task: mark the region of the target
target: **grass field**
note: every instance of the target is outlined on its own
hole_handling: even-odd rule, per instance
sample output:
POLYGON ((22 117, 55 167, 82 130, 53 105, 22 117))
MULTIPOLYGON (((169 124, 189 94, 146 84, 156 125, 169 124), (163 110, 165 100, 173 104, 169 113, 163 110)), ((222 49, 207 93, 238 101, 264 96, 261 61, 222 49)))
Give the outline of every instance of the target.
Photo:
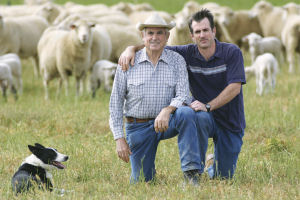
MULTIPOLYGON (((158 149, 156 162, 157 172, 157 180, 154 184, 141 183, 134 185, 129 185, 130 165, 118 159, 115 150, 115 143, 109 128, 108 121, 109 114, 108 107, 110 94, 100 90, 94 100, 87 93, 76 100, 74 82, 71 86, 69 98, 62 95, 59 99, 55 99, 56 81, 51 81, 50 100, 45 102, 42 79, 33 76, 33 69, 29 60, 23 60, 23 69, 24 92, 16 103, 11 95, 6 103, 0 97, 0 199, 68 199, 73 200, 84 199, 235 199, 266 199, 270 200, 275 199, 300 199, 300 70, 293 74, 288 74, 287 64, 281 67, 277 80, 275 93, 258 96, 255 92, 255 80, 251 79, 243 86, 247 127, 245 131, 244 144, 239 159, 235 179, 226 181, 209 180, 207 175, 202 176, 200 187, 183 186, 183 181, 178 154, 177 142, 176 138, 161 142, 158 149), (12 193, 10 182, 12 176, 19 166, 24 158, 30 154, 27 145, 37 142, 56 148, 63 153, 67 154, 71 157, 66 163, 67 169, 53 172, 54 186, 59 189, 63 188, 67 191, 62 197, 55 193, 37 191, 16 197, 12 193)), ((172 11, 167 5, 158 3, 163 1, 154 1, 157 9, 172 11)), ((238 8, 251 8, 254 1, 248 1, 248 7, 244 6, 245 0, 238 8)), ((250 63, 250 57, 246 52, 244 56, 246 65, 250 63)), ((209 153, 213 152, 212 144, 210 140, 209 153)), ((179 4, 183 5, 184 1, 177 0, 179 4)), ((93 3, 102 1, 85 1, 93 3)), ((174 12, 180 9, 174 7, 174 12)), ((235 0, 229 3, 239 2, 235 0)), ((225 0, 220 2, 225 4, 225 0)), ((283 3, 279 1, 275 4, 283 3)), ((142 1, 133 1, 139 3, 142 1)))

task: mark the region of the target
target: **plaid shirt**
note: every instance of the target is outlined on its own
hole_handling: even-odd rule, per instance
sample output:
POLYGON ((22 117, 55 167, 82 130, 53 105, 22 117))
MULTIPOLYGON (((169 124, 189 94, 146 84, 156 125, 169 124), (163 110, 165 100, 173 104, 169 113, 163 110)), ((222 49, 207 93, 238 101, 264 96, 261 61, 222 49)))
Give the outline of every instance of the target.
POLYGON ((118 66, 115 77, 109 105, 110 113, 110 127, 113 133, 115 140, 124 137, 123 124, 123 109, 125 116, 137 118, 156 118, 156 117, 164 107, 171 106, 178 107, 182 106, 183 102, 190 103, 190 98, 188 77, 185 60, 176 52, 165 49, 162 53, 156 66, 153 66, 146 53, 146 49, 144 48, 136 53, 135 60, 135 65, 129 68, 129 70, 125 72, 118 66))

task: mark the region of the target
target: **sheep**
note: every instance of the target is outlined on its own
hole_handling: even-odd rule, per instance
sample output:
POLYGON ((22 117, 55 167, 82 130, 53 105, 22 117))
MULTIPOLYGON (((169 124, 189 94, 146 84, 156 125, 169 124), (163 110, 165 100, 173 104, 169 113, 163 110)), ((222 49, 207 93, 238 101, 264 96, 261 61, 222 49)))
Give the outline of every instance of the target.
POLYGON ((37 16, 30 16, 10 18, 5 18, 0 15, 0 55, 10 53, 14 53, 18 54, 22 58, 26 58, 33 57, 35 60, 35 66, 34 71, 37 76, 38 73, 38 66, 37 45, 39 40, 44 30, 48 27, 48 23, 43 17, 37 16))
POLYGON ((0 12, 2 16, 7 17, 27 16, 29 16, 36 12, 40 7, 39 5, 13 5, 9 6, 0 6, 0 12))
POLYGON ((121 11, 128 15, 135 11, 152 11, 155 9, 148 3, 134 4, 130 3, 120 2, 119 3, 114 5, 110 7, 112 10, 116 10, 121 11))
POLYGON ((157 13, 168 23, 173 20, 173 16, 170 14, 164 11, 134 11, 136 12, 132 12, 129 16, 130 20, 131 20, 132 24, 136 24, 140 22, 144 22, 149 16, 153 15, 153 13, 157 13))
MULTIPOLYGON (((91 60, 89 68, 90 72, 92 70, 92 66, 96 63, 95 62, 101 59, 109 59, 111 55, 112 49, 112 45, 110 36, 107 30, 102 26, 98 25, 91 31, 93 32, 93 36, 91 54, 91 60)), ((71 25, 77 21, 83 19, 83 17, 80 15, 72 14, 65 19, 60 23, 57 26, 58 29, 69 30, 70 30, 71 25)), ((89 20, 87 21, 96 22, 94 21, 89 19, 91 18, 84 18, 84 19, 89 20)))
POLYGON ((108 92, 111 91, 111 88, 115 73, 116 67, 117 69, 117 64, 107 60, 99 60, 94 64, 92 72, 90 78, 90 88, 92 92, 92 97, 94 98, 96 94, 96 90, 102 85, 100 84, 104 84, 104 90, 108 92))
POLYGON ((259 1, 252 7, 251 12, 255 15, 257 15, 260 25, 261 23, 262 32, 264 37, 269 36, 274 36, 278 38, 281 38, 281 32, 286 22, 286 18, 284 16, 286 15, 283 8, 279 7, 275 7, 270 3, 266 1, 262 0, 263 1, 259 1))
POLYGON ((17 100, 18 96, 17 97, 17 92, 14 85, 11 71, 10 66, 8 64, 0 62, 0 86, 2 90, 2 94, 5 101, 7 100, 7 95, 6 93, 7 89, 10 89, 14 96, 15 100, 17 100))
POLYGON ((220 27, 223 37, 219 38, 220 40, 233 43, 238 45, 241 46, 242 44, 242 37, 252 32, 259 33, 257 34, 262 34, 262 32, 260 24, 256 15, 255 17, 251 12, 244 10, 234 11, 230 8, 225 6, 219 8, 214 11, 215 20, 218 24, 220 27))
POLYGON ((282 53, 283 48, 282 44, 279 38, 275 37, 263 37, 259 35, 256 33, 250 33, 242 38, 243 42, 247 42, 249 45, 249 49, 251 56, 252 64, 255 60, 255 59, 257 56, 267 52, 271 53, 279 60, 282 65, 283 63, 283 51, 282 53))
POLYGON ((278 63, 275 57, 270 53, 265 53, 261 55, 260 55, 256 58, 254 63, 249 67, 245 67, 246 78, 250 78, 251 75, 255 75, 256 79, 256 92, 258 95, 262 95, 264 87, 265 87, 267 83, 269 87, 264 91, 268 92, 268 89, 270 88, 272 92, 274 91, 276 82, 276 75, 278 72, 278 63))
POLYGON ((188 17, 186 16, 182 13, 177 13, 175 19, 176 26, 172 29, 170 31, 170 35, 168 41, 168 45, 181 45, 188 44, 193 42, 190 36, 189 38, 188 35, 190 35, 190 31, 188 25, 188 17))
POLYGON ((299 64, 298 62, 299 70, 300 68, 300 62, 299 58, 300 48, 300 15, 293 15, 288 18, 289 19, 283 29, 281 35, 281 39, 284 46, 286 50, 286 56, 289 63, 289 72, 292 73, 294 72, 296 63, 296 58, 298 57, 299 64))
POLYGON ((93 37, 91 28, 95 26, 95 24, 89 24, 86 20, 81 20, 77 21, 71 25, 71 31, 58 29, 55 27, 50 27, 45 31, 38 44, 38 53, 40 62, 41 72, 43 78, 43 82, 45 90, 45 100, 49 99, 48 88, 49 83, 53 78, 58 77, 59 79, 59 87, 57 91, 58 96, 63 82, 65 83, 65 88, 66 96, 68 96, 68 77, 73 74, 76 80, 76 96, 80 95, 83 89, 82 80, 85 76, 89 66, 90 66, 92 41, 93 37))
POLYGON ((41 5, 49 2, 53 2, 53 0, 24 0, 24 4, 29 5, 41 5))
POLYGON ((33 14, 38 15, 44 17, 48 22, 49 24, 53 24, 53 23, 55 20, 60 14, 63 10, 61 7, 55 4, 51 3, 47 3, 43 5, 33 14))
POLYGON ((298 14, 299 16, 300 12, 300 5, 293 2, 290 2, 288 3, 283 6, 282 6, 287 13, 288 15, 293 14, 298 14))
POLYGON ((112 48, 111 55, 109 59, 110 61, 114 62, 118 62, 118 60, 121 54, 125 49, 127 46, 132 45, 138 45, 142 43, 141 35, 140 34, 137 30, 135 26, 120 26, 112 24, 103 24, 103 26, 107 31, 108 32, 111 39, 112 48))
POLYGON ((7 54, 0 56, 0 63, 6 63, 10 67, 12 75, 14 80, 14 84, 19 92, 19 94, 22 94, 23 90, 22 77, 22 70, 21 61, 18 55, 17 54, 9 53, 11 54, 7 54))

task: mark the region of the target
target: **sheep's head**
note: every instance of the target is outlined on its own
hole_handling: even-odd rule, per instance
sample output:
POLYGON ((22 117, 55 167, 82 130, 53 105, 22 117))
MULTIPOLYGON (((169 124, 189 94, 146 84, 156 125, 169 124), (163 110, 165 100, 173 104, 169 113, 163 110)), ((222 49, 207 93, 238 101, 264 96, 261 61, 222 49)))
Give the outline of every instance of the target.
POLYGON ((3 27, 3 17, 0 13, 0 29, 4 28, 3 27))
POLYGON ((223 8, 219 8, 214 11, 215 20, 220 24, 222 24, 226 26, 230 25, 234 20, 235 18, 235 14, 233 10, 231 8, 227 7, 221 7, 223 8))
POLYGON ((245 72, 246 78, 247 80, 251 78, 252 76, 253 78, 254 72, 254 68, 251 66, 246 66, 245 68, 245 72))
POLYGON ((256 46, 262 38, 262 36, 258 35, 259 34, 252 32, 254 33, 250 33, 247 37, 248 38, 248 42, 249 46, 256 46))
POLYGON ((259 15, 261 13, 267 12, 271 12, 273 10, 273 6, 272 4, 268 2, 263 0, 264 1, 260 1, 255 4, 252 9, 252 10, 254 13, 255 14, 259 15))
POLYGON ((76 22, 72 24, 71 24, 70 28, 75 31, 78 39, 81 44, 85 44, 88 43, 88 42, 92 36, 92 33, 91 28, 92 28, 96 25, 88 22, 84 20, 80 20, 76 22))

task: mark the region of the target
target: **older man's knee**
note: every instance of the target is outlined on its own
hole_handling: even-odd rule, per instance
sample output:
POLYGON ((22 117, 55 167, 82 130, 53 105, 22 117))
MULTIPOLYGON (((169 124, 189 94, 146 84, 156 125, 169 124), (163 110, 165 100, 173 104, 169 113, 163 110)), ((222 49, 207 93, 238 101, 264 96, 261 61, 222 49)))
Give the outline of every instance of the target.
POLYGON ((176 115, 180 116, 180 118, 185 119, 191 119, 195 117, 195 113, 193 109, 187 106, 181 106, 183 107, 179 107, 176 111, 176 115))

